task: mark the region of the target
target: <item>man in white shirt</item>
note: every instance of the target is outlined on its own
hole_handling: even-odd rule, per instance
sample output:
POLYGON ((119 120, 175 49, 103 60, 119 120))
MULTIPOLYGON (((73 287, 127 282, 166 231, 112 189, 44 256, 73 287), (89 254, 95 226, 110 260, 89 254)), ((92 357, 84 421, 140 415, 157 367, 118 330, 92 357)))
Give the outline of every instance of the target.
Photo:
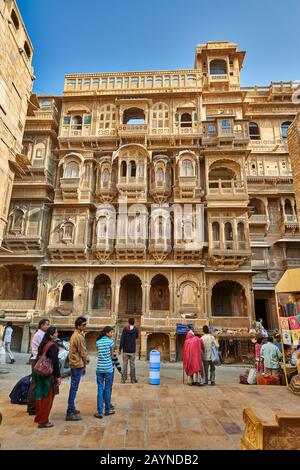
POLYGON ((10 362, 12 365, 15 361, 15 359, 12 352, 11 351, 10 347, 13 330, 12 326, 13 326, 12 322, 7 322, 7 324, 4 333, 4 340, 3 338, 6 353, 7 353, 10 359, 10 362))
MULTIPOLYGON (((38 353, 38 349, 44 337, 44 336, 50 325, 49 319, 42 319, 39 323, 37 332, 33 336, 31 344, 31 353, 30 362, 32 369, 33 374, 33 369, 35 365, 38 353)), ((31 415, 35 415, 35 392, 36 386, 34 381, 32 377, 29 389, 27 398, 28 402, 27 407, 27 412, 31 415)))
POLYGON ((208 385, 208 371, 210 367, 210 379, 211 385, 215 385, 215 366, 213 362, 212 361, 212 351, 213 343, 217 349, 217 344, 215 339, 214 336, 209 333, 209 327, 205 325, 203 328, 204 335, 201 337, 203 345, 203 363, 205 375, 205 384, 208 385))

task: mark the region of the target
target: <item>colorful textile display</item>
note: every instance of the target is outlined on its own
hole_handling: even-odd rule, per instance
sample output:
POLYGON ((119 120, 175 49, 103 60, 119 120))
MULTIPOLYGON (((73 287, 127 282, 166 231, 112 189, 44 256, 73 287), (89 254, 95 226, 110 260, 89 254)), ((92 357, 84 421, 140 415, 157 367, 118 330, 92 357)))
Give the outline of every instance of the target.
POLYGON ((300 341, 300 330, 295 330, 291 332, 292 338, 293 347, 294 346, 298 346, 300 341))
POLYGON ((282 330, 288 330, 290 329, 289 325, 289 321, 288 318, 281 317, 280 319, 281 325, 282 330))
POLYGON ((282 330, 282 334, 283 344, 286 345, 290 346, 292 345, 292 341, 291 334, 290 330, 282 330))
POLYGON ((298 317, 297 316, 293 316, 288 318, 291 331, 292 330, 298 330, 300 329, 300 325, 298 319, 298 317))

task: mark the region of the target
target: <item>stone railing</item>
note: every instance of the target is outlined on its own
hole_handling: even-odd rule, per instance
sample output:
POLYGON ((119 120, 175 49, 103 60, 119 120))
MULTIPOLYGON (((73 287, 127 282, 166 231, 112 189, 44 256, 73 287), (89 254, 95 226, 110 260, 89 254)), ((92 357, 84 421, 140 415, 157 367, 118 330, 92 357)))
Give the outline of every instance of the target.
POLYGON ((0 310, 12 310, 10 311, 19 310, 31 310, 35 308, 36 300, 0 300, 0 310))
POLYGON ((275 418, 276 422, 273 424, 264 422, 262 419, 255 415, 251 409, 245 408, 243 414, 243 419, 245 424, 245 428, 241 444, 241 450, 299 450, 300 448, 299 438, 300 430, 300 414, 293 414, 281 413, 276 415, 275 418))
POLYGON ((123 94, 127 91, 132 93, 141 91, 150 93, 157 92, 161 90, 175 91, 198 90, 202 88, 202 77, 200 73, 193 70, 162 71, 148 72, 105 73, 95 74, 82 74, 66 75, 65 80, 64 94, 112 94, 123 94))
POLYGON ((267 215, 265 214, 253 214, 249 219, 249 223, 252 224, 267 224, 269 221, 269 219, 267 215))
POLYGON ((210 82, 211 81, 223 81, 221 82, 227 81, 229 80, 229 76, 226 74, 218 74, 214 75, 213 74, 209 75, 210 82))
POLYGON ((243 181, 239 180, 209 180, 208 195, 237 195, 244 194, 246 191, 245 186, 243 181))

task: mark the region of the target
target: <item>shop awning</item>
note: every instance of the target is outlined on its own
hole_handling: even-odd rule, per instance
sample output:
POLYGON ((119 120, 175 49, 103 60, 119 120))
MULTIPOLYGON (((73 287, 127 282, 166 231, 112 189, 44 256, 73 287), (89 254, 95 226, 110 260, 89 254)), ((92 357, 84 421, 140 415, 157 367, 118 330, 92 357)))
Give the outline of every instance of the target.
POLYGON ((284 293, 284 292, 288 293, 293 292, 300 292, 300 269, 289 269, 291 270, 287 270, 281 279, 278 283, 275 289, 275 292, 280 293, 284 293))

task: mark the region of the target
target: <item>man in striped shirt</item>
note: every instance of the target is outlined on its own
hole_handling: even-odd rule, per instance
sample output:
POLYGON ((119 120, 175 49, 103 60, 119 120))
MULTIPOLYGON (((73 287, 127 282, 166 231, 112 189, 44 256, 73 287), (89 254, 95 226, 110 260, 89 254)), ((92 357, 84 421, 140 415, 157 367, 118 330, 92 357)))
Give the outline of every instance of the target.
POLYGON ((100 334, 96 344, 98 351, 98 357, 96 373, 98 389, 97 398, 97 412, 94 416, 101 419, 103 418, 103 397, 105 404, 105 416, 115 414, 115 411, 111 410, 110 407, 111 390, 112 386, 113 372, 114 342, 112 338, 113 336, 113 328, 107 325, 100 334))

